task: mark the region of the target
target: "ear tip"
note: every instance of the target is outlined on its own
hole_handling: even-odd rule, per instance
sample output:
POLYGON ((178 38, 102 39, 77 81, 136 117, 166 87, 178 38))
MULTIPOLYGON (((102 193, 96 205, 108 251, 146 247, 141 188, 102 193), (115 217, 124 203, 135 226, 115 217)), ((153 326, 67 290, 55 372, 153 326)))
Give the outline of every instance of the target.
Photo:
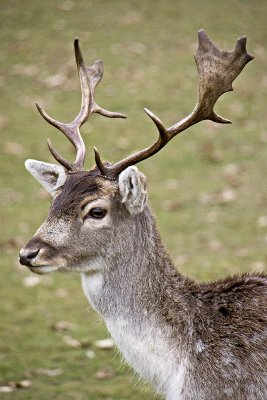
POLYGON ((27 170, 31 169, 32 165, 37 161, 32 159, 27 159, 24 163, 25 167, 27 170))
POLYGON ((131 170, 137 172, 139 171, 137 166, 136 165, 132 165, 130 166, 126 169, 131 170))

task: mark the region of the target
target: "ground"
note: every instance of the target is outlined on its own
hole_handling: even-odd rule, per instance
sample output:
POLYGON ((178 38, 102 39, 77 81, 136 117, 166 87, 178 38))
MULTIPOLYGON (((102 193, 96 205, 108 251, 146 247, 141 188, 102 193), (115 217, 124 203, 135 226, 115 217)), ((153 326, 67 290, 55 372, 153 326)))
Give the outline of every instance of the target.
POLYGON ((71 146, 51 127, 47 125, 35 110, 34 102, 38 101, 54 118, 68 122, 79 110, 80 94, 72 47, 73 39, 78 35, 86 61, 102 59, 105 66, 104 80, 97 89, 97 101, 102 107, 127 114, 128 120, 109 120, 96 115, 83 128, 87 149, 87 167, 93 164, 93 146, 97 146, 104 158, 115 161, 135 150, 150 144, 156 136, 155 128, 142 109, 147 107, 157 114, 168 126, 187 115, 194 107, 197 91, 197 73, 193 58, 196 48, 198 29, 203 28, 220 48, 231 50, 237 37, 244 34, 248 35, 248 50, 255 55, 255 60, 248 65, 234 84, 235 91, 223 96, 216 108, 219 113, 233 121, 233 125, 221 126, 206 121, 177 137, 158 155, 140 164, 140 169, 147 175, 150 201, 158 222, 163 239, 180 271, 199 280, 208 280, 246 271, 264 271, 267 264, 267 189, 266 185, 267 155, 266 76, 267 4, 265 0, 191 1, 162 0, 145 2, 129 0, 31 1, 23 2, 15 0, 1 3, 0 87, 1 169, 0 211, 1 215, 1 274, 0 385, 10 385, 10 393, 0 393, 1 399, 32 400, 97 400, 156 399, 151 389, 138 381, 113 350, 102 350, 95 346, 95 340, 106 338, 108 334, 99 318, 89 307, 82 292, 78 275, 53 274, 39 279, 18 264, 17 255, 19 250, 33 234, 46 215, 50 201, 24 168, 23 163, 28 157, 52 162, 46 147, 47 136, 69 158, 73 157, 71 146), (63 332, 52 328, 61 319, 77 325, 63 332), (11 382, 18 383, 26 379, 30 381, 29 388, 13 390, 11 382), (59 372, 57 377, 45 376, 40 369, 59 372), (106 365, 109 373, 101 381, 98 374, 106 365), (78 341, 77 348, 66 339, 66 335, 78 341))

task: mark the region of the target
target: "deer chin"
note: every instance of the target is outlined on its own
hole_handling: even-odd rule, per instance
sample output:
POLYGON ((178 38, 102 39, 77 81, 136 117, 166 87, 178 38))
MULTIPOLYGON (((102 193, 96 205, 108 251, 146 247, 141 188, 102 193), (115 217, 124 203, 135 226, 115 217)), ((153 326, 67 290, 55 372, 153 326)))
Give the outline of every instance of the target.
POLYGON ((58 266, 48 265, 44 265, 40 266, 30 266, 29 268, 33 273, 40 274, 45 274, 50 273, 54 271, 58 270, 59 267, 58 266))

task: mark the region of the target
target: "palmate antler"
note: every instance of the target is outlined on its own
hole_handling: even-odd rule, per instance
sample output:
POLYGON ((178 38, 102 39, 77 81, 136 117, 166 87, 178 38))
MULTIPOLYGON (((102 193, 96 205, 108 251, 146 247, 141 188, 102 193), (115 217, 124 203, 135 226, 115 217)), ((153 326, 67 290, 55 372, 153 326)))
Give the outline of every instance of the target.
POLYGON ((65 124, 57 121, 52 118, 36 103, 36 107, 45 120, 58 129, 67 137, 74 146, 76 150, 76 160, 72 163, 66 160, 61 156, 59 154, 48 139, 48 147, 54 158, 70 172, 82 171, 85 159, 85 145, 81 136, 79 128, 80 128, 94 112, 110 118, 127 118, 122 114, 108 111, 98 106, 95 101, 94 96, 96 87, 101 80, 104 72, 102 61, 96 61, 93 65, 89 67, 85 65, 79 45, 79 40, 75 38, 74 45, 76 62, 81 84, 82 98, 81 108, 77 117, 70 123, 65 124))
POLYGON ((204 30, 198 31, 199 44, 195 59, 197 65, 199 76, 199 96, 198 101, 193 111, 185 118, 168 128, 165 127, 159 118, 146 108, 145 111, 153 121, 157 127, 159 132, 159 138, 154 144, 112 165, 104 165, 101 160, 97 149, 95 149, 95 157, 97 165, 102 174, 110 178, 118 176, 121 172, 129 166, 136 164, 152 156, 164 147, 173 137, 195 124, 203 120, 211 120, 218 123, 231 123, 231 121, 223 118, 215 113, 213 109, 216 102, 223 93, 233 90, 232 83, 242 70, 246 64, 254 58, 252 55, 246 52, 246 37, 244 36, 238 39, 235 48, 232 52, 221 51, 211 42, 204 30))
MULTIPOLYGON (((199 96, 198 101, 193 111, 185 118, 168 128, 165 127, 159 118, 146 108, 145 111, 158 128, 159 134, 158 140, 150 146, 112 165, 102 162, 99 153, 94 147, 96 164, 101 174, 106 177, 112 179, 116 179, 121 172, 129 166, 134 165, 150 157, 162 149, 173 137, 195 124, 203 120, 211 120, 218 123, 231 123, 231 121, 223 118, 215 113, 213 109, 216 102, 223 93, 233 90, 232 83, 248 62, 254 58, 252 55, 246 52, 246 37, 244 36, 238 39, 235 48, 232 52, 220 51, 210 40, 203 29, 198 32, 199 44, 195 59, 197 65, 199 76, 199 96)), ((96 61, 93 65, 89 67, 85 65, 77 38, 74 43, 76 61, 81 83, 82 95, 82 102, 80 112, 73 122, 66 124, 57 121, 48 116, 42 108, 36 103, 37 108, 46 121, 58 129, 69 139, 76 149, 76 158, 73 163, 69 162, 59 155, 48 140, 48 146, 54 158, 70 172, 75 172, 83 170, 85 155, 85 146, 82 138, 79 129, 93 113, 98 113, 104 116, 112 118, 127 118, 122 114, 108 111, 98 106, 95 101, 94 96, 96 86, 101 81, 103 74, 103 65, 101 61, 96 61)))

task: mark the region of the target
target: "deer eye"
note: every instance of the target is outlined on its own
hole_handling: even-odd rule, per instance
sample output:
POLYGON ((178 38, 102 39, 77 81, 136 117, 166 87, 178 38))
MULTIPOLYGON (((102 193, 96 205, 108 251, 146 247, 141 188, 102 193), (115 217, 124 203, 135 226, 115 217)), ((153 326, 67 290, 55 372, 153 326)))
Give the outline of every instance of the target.
POLYGON ((107 213, 107 210, 103 208, 99 207, 93 207, 89 212, 86 217, 97 219, 101 219, 105 217, 107 213))

